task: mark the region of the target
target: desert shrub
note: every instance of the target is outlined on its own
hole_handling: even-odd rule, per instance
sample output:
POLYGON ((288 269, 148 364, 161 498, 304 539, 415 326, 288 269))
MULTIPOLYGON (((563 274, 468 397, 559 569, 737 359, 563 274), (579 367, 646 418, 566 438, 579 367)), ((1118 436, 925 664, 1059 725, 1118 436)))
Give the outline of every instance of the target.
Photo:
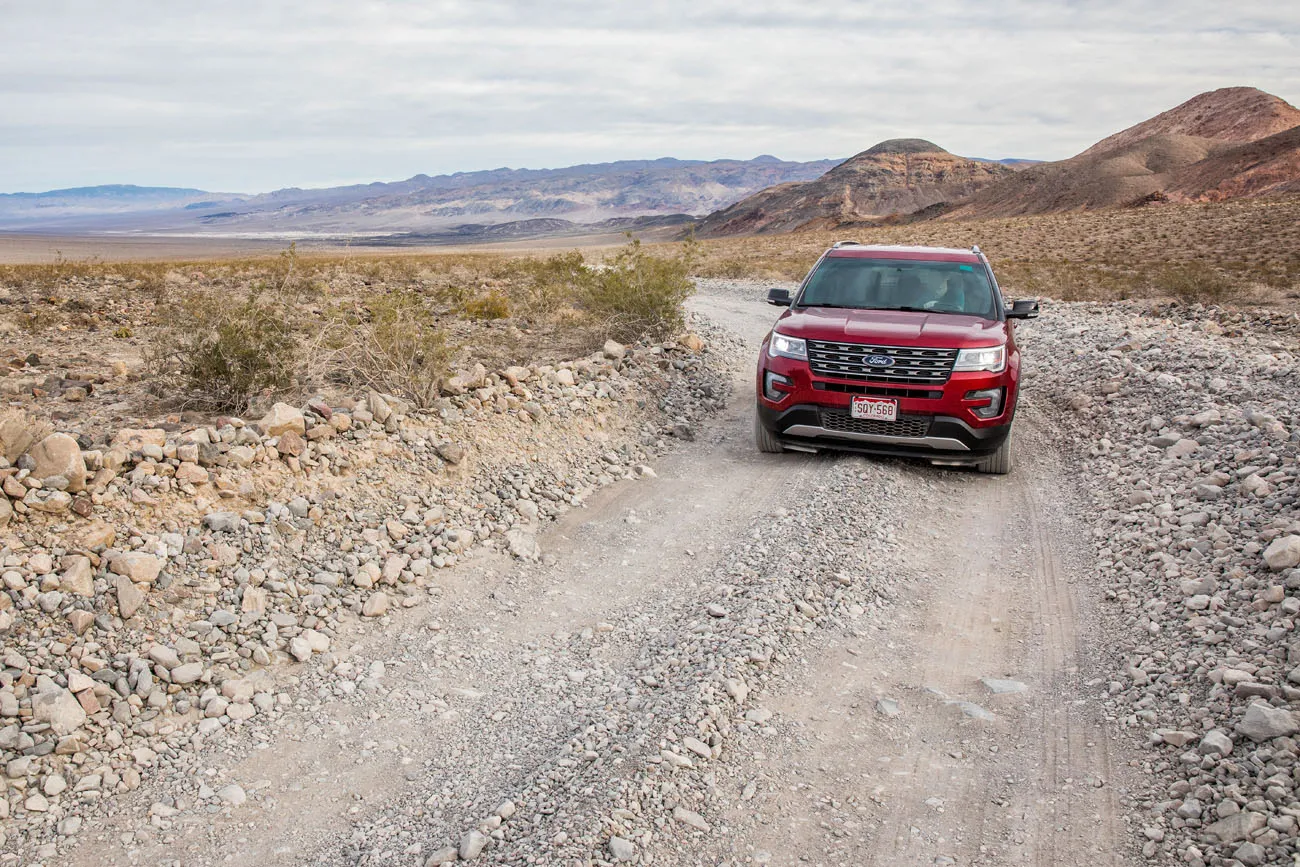
POLYGON ((645 338, 655 339, 667 337, 681 331, 684 325, 684 302, 695 289, 690 277, 693 252, 692 246, 669 258, 650 255, 637 240, 633 240, 599 268, 592 271, 581 296, 581 307, 594 318, 610 337, 625 343, 645 338))
POLYGON ((1190 262, 1181 264, 1169 265, 1156 272, 1152 280, 1154 288, 1161 293, 1187 303, 1197 302, 1210 304, 1223 302, 1234 294, 1234 286, 1231 280, 1209 265, 1199 262, 1190 262))
POLYGON ((470 318, 476 320, 490 320, 507 318, 510 314, 510 304, 506 296, 494 288, 483 295, 471 299, 465 303, 464 308, 466 315, 470 318))
POLYGON ((592 273, 580 251, 570 251, 545 258, 519 260, 509 263, 510 273, 507 278, 516 311, 522 318, 536 322, 551 322, 565 319, 571 315, 591 281, 592 273))
POLYGON ((334 350, 337 367, 336 375, 347 382, 409 399, 418 407, 427 408, 437 399, 454 351, 422 297, 411 290, 392 290, 371 299, 363 310, 340 316, 331 328, 330 348, 334 350))
POLYGON ((185 404, 221 411, 244 412, 256 398, 286 391, 295 381, 300 356, 299 341, 290 324, 294 318, 279 304, 266 300, 256 290, 235 304, 220 293, 195 293, 159 312, 159 324, 146 351, 146 361, 155 394, 177 394, 185 404))

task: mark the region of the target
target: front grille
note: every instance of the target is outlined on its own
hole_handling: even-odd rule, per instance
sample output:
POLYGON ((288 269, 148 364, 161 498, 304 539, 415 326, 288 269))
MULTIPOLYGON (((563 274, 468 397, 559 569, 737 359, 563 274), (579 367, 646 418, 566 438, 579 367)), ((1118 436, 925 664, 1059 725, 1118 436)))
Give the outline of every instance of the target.
POLYGON ((848 410, 824 409, 821 412, 821 426, 827 430, 871 435, 916 438, 921 438, 928 435, 933 416, 915 415, 901 415, 894 422, 869 419, 861 419, 853 418, 848 410))
POLYGON ((896 347, 812 340, 807 340, 807 347, 810 366, 814 374, 845 379, 922 384, 929 385, 946 383, 959 350, 918 347, 896 347), (893 359, 893 365, 886 367, 868 366, 863 359, 869 355, 883 355, 893 359))
POLYGON ((875 396, 898 397, 939 400, 943 397, 943 390, 932 390, 903 387, 886 387, 860 384, 814 381, 813 389, 824 391, 875 396))

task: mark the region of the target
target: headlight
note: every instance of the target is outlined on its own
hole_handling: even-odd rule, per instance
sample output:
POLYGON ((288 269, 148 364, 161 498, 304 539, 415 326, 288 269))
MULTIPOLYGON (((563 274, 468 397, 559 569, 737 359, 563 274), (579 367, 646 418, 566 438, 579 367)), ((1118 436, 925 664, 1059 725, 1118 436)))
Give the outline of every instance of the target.
POLYGON ((773 357, 784 357, 792 359, 806 361, 807 353, 805 340, 787 336, 773 331, 769 344, 769 355, 773 357))
POLYGON ((981 371, 1000 372, 1005 369, 1006 361, 1006 347, 1002 346, 966 349, 959 350, 953 371, 981 371))

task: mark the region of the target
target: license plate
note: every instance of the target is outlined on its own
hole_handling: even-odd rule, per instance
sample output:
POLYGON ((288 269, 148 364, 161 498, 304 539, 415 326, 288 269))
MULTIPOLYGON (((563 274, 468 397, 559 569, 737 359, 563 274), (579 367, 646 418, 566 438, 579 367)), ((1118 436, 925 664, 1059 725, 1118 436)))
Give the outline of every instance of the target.
POLYGON ((851 407, 851 417, 859 419, 866 419, 882 421, 896 421, 898 416, 898 401, 891 399, 875 398, 860 396, 853 396, 851 407))

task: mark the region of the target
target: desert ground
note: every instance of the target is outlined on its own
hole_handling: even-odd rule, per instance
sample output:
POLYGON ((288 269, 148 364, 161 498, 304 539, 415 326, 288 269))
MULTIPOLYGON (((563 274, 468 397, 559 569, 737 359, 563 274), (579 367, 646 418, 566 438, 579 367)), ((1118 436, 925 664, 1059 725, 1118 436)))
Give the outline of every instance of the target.
POLYGON ((643 864, 1262 865, 1300 858, 1296 616, 1300 615, 1300 336, 1296 202, 1242 205, 1184 206, 708 241, 550 249, 381 251, 65 245, 53 258, 44 238, 0 242, 5 408, 3 481, 0 730, 8 788, 0 809, 5 864, 643 864), (1011 294, 1043 297, 1043 316, 1018 332, 1027 359, 1015 472, 1005 477, 850 455, 757 454, 751 439, 754 353, 775 317, 765 289, 797 280, 832 237, 982 246, 1011 294), (225 328, 275 362, 235 390, 202 336, 225 328), (632 317, 619 275, 653 276, 668 303, 632 317))

